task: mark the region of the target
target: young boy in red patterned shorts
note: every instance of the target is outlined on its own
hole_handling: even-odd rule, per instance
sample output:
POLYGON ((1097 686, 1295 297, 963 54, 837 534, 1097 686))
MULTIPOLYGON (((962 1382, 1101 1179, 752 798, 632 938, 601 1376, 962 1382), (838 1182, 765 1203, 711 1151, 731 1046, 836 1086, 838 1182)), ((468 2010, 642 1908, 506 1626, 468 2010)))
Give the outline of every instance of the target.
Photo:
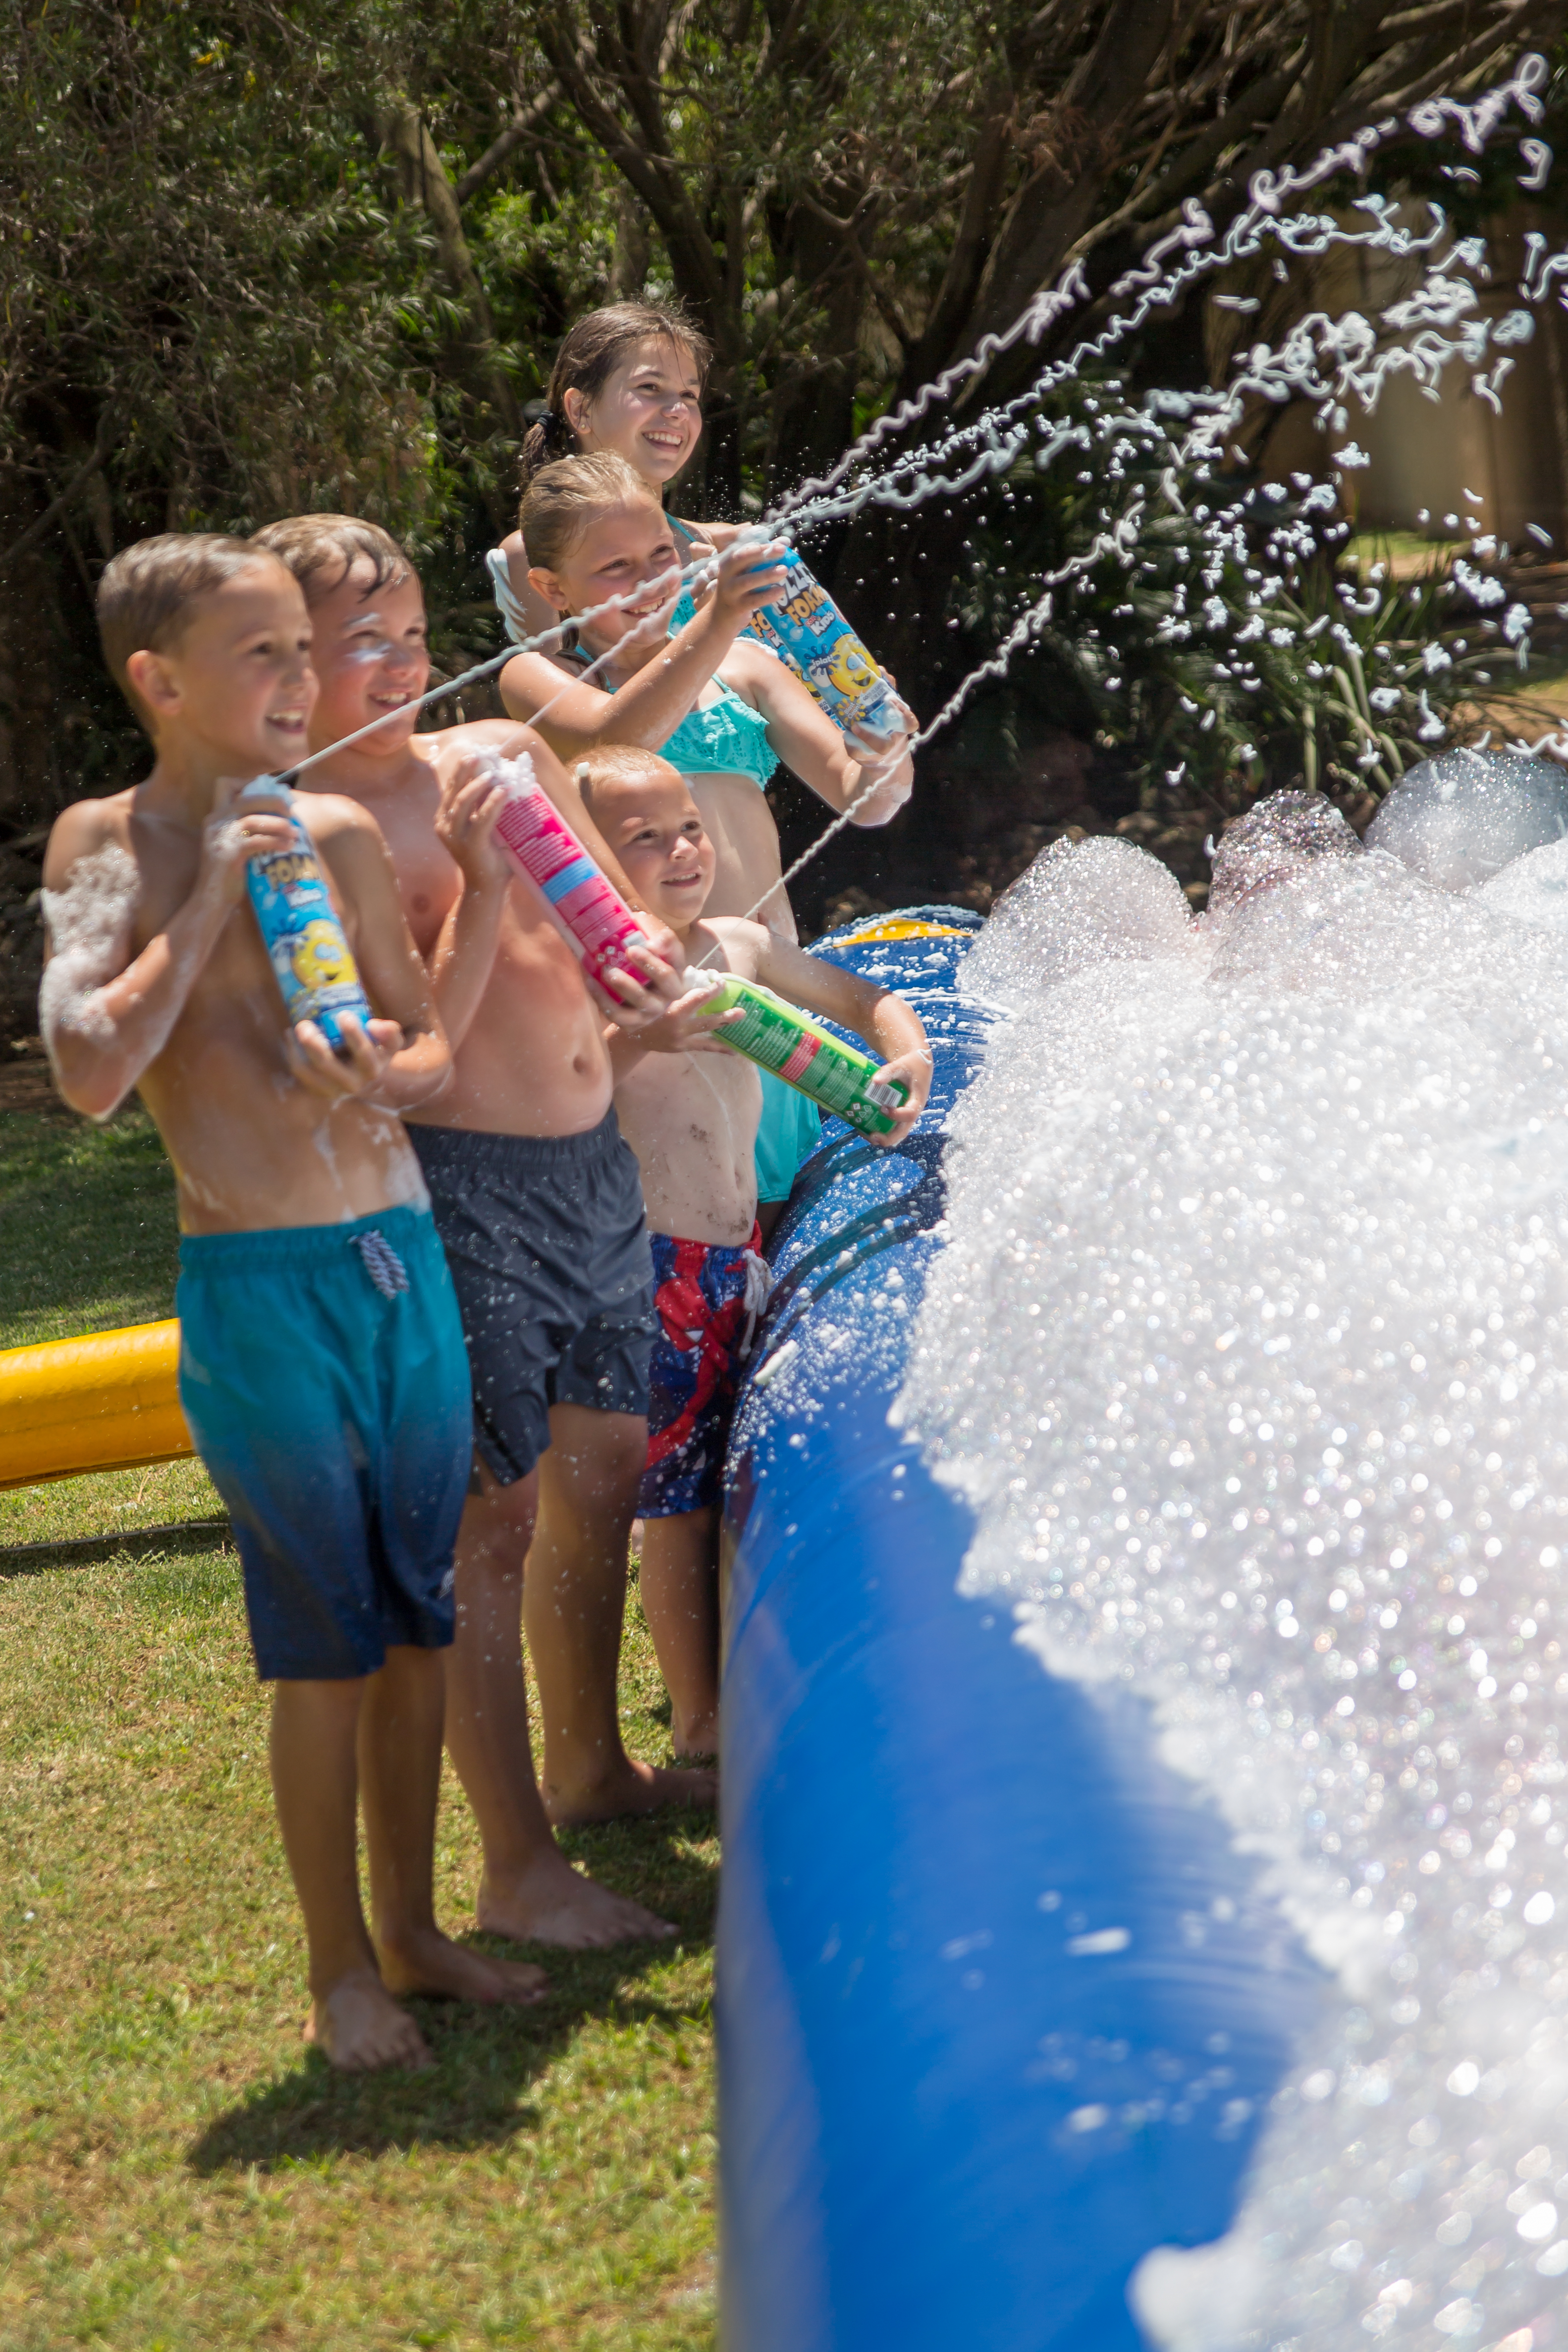
MULTIPOLYGON (((672 1700, 674 1748, 686 1757, 717 1748, 719 1656, 717 1530, 726 1442, 742 1367, 768 1291, 757 1223, 754 1144, 763 1097, 756 1066, 722 1043, 721 1014, 714 1031, 671 1052, 615 1029, 608 1034, 617 1118, 640 1166, 655 1269, 659 1325, 650 1372, 649 1446, 638 1506, 644 1523, 640 1596, 672 1700)), ((782 997, 858 1033, 884 1063, 878 1076, 907 1084, 910 1097, 881 1145, 894 1147, 915 1123, 929 1094, 931 1059, 920 1017, 900 999, 742 919, 700 919, 714 877, 714 853, 684 779, 668 762, 646 750, 602 748, 576 771, 585 806, 646 908, 669 927, 693 963, 762 982, 782 997)))

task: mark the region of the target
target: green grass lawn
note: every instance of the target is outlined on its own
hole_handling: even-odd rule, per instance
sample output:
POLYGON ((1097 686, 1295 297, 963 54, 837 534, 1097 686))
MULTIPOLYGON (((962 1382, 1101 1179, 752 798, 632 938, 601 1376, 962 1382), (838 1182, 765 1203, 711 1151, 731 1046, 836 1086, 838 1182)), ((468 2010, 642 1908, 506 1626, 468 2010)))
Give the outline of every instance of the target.
MULTIPOLYGON (((222 1528, 139 1537, 128 1530, 216 1516, 216 1500, 194 1463, 0 1495, 0 1546, 63 1545, 0 1559, 0 2345, 14 2352, 80 2345, 133 2352, 202 2352, 250 2344, 347 2352, 407 2347, 709 2347, 713 2343, 710 1937, 719 1849, 710 1826, 621 1825, 572 1835, 568 1849, 596 1874, 680 1922, 681 1944, 573 1959, 535 1948, 553 1983, 546 2006, 509 2015, 415 2004, 438 2063, 422 2076, 342 2079, 301 2043, 303 1944, 274 1829, 265 1769, 266 1703, 250 1669, 235 1555, 222 1528)), ((92 1132, 47 1116, 0 1116, 0 1347, 169 1313, 174 1228, 168 1173, 139 1113, 92 1132)), ((623 1711, 633 1752, 668 1761, 668 1706, 635 1603, 623 1666, 623 1711)), ((448 1785, 437 1856, 438 1904, 454 1932, 470 1919, 478 1847, 461 1794, 448 1785)))
POLYGON ((0 1347, 11 1348, 170 1316, 178 1255, 172 1177, 153 1124, 138 1108, 124 1112, 100 1128, 66 1114, 0 1112, 0 1347))

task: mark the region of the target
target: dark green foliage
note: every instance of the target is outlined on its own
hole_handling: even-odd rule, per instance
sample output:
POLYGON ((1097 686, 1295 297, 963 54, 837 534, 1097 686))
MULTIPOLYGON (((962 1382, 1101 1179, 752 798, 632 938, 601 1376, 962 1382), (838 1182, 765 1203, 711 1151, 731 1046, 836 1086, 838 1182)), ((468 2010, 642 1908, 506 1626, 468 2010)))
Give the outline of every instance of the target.
MULTIPOLYGON (((1136 0, 994 0, 921 14, 885 0, 463 0, 416 15, 390 0, 0 0, 0 863, 6 903, 31 890, 39 829, 68 797, 133 777, 145 750, 95 659, 92 583, 115 548, 163 528, 245 529, 295 509, 344 507, 381 519, 412 543, 431 583, 438 660, 454 669, 497 642, 478 559, 511 515, 516 439, 571 319, 616 294, 679 295, 715 342, 708 437, 679 499, 689 513, 749 512, 834 460, 858 429, 975 349, 1073 258, 1088 270, 1087 328, 1104 323, 1099 293, 1193 199, 1224 229, 1256 167, 1278 168, 1442 87, 1471 97, 1507 68, 1524 30, 1505 0, 1419 16, 1372 0, 1345 38, 1306 0, 1186 0, 1166 11, 1136 0)), ((901 520, 873 512, 808 542, 816 561, 930 717, 1016 604, 1009 580, 1081 528, 1076 485, 1052 475, 1011 512, 983 501, 901 520), (1001 557, 998 530, 1017 523, 1028 548, 1001 557), (974 589, 966 539, 995 579, 974 589)), ((1187 746, 1179 699, 1204 682, 1200 650, 1156 645, 1160 567, 1132 585, 1133 629, 1107 634, 1126 591, 1109 577, 1060 602, 1035 662, 1037 687, 1147 782, 1183 759, 1206 775, 1256 738, 1271 774, 1284 740, 1314 740, 1324 770, 1360 732, 1328 693, 1310 723, 1301 680, 1222 712, 1206 743, 1187 746), (1120 701, 1099 651, 1125 653, 1120 701)), ((1121 357, 1132 385, 1199 383, 1228 366, 1196 303, 1155 317, 1121 357)), ((1383 179, 1491 205, 1518 160, 1508 137, 1474 188, 1441 178, 1453 142, 1392 148, 1383 179)), ((955 394, 961 417, 1026 381, 1051 342, 1008 355, 955 394)), ((1531 0, 1529 38, 1556 37, 1568 0, 1531 0)))

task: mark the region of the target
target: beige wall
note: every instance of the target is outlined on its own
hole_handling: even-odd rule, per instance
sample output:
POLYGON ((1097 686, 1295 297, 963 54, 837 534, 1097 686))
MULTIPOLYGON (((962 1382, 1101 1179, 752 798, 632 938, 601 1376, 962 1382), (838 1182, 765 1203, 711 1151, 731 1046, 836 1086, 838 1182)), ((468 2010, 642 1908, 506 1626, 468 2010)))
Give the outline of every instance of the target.
MULTIPOLYGON (((1415 530, 1419 509, 1428 508, 1435 526, 1445 514, 1475 512, 1464 491, 1479 493, 1483 525, 1517 547, 1531 521, 1551 532, 1559 551, 1568 551, 1568 321, 1554 291, 1546 302, 1531 306, 1537 327, 1531 342, 1510 347, 1515 364, 1500 387, 1502 415, 1471 389, 1471 371, 1459 360, 1444 370, 1438 402, 1426 399, 1411 375, 1402 374, 1387 386, 1372 415, 1352 429, 1373 461, 1361 478, 1358 520, 1364 524, 1415 530)), ((1492 230, 1492 280, 1480 289, 1480 314, 1496 320, 1521 305, 1517 285, 1524 259, 1523 231, 1537 226, 1556 247, 1564 241, 1565 225, 1521 212, 1492 230)), ((1368 293, 1379 310, 1399 294, 1390 283, 1395 266, 1380 256, 1367 257, 1368 293)), ((1489 352, 1489 369, 1503 354, 1489 352)))
MULTIPOLYGON (((1557 555, 1568 558, 1568 319, 1556 295, 1568 281, 1559 280, 1546 301, 1531 306, 1536 332, 1528 343, 1508 347, 1514 364, 1500 386, 1501 415, 1471 389, 1471 369, 1458 357, 1444 370, 1434 401, 1409 372, 1386 380, 1375 408, 1368 414, 1352 403, 1345 432, 1336 442, 1354 441, 1372 457, 1370 467, 1345 475, 1342 490, 1360 526, 1416 531, 1425 508, 1433 536, 1442 536, 1445 515, 1473 516, 1512 546, 1527 543, 1526 525, 1533 521, 1552 534, 1557 555)), ((1372 319, 1415 289, 1422 268, 1380 251, 1335 247, 1314 263, 1304 305, 1337 315, 1354 310, 1372 319)), ((1522 205, 1491 228, 1492 281, 1479 288, 1480 315, 1498 319, 1521 304, 1518 289, 1527 229, 1538 228, 1556 249, 1568 241, 1568 221, 1522 205)), ((1264 472, 1276 475, 1293 467, 1328 473, 1331 450, 1305 404, 1292 404, 1269 423, 1258 450, 1264 472)), ((1489 370, 1503 352, 1489 350, 1485 365, 1489 370)))

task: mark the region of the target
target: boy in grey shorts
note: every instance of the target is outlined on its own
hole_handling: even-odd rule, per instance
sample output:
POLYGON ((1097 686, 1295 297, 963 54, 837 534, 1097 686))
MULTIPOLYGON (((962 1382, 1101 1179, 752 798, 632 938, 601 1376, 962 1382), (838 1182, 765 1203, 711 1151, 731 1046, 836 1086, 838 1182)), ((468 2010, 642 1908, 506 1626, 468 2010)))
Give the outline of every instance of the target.
POLYGON ((472 1374, 476 1450, 495 1479, 503 1485, 527 1477, 551 1444, 550 1409, 565 1403, 594 1412, 647 1417, 649 1354, 657 1326, 651 1260, 638 1167, 611 1110, 597 1126, 580 1135, 548 1137, 484 1134, 426 1126, 410 1128, 459 1300, 472 1374))
MULTIPOLYGON (((384 531, 354 519, 315 514, 270 527, 258 537, 301 582, 313 626, 311 658, 321 683, 310 744, 326 750, 374 719, 377 730, 316 766, 305 781, 356 800, 377 818, 390 852, 403 906, 455 1055, 453 1079, 410 1126, 459 1298, 474 1378, 474 1468, 456 1550, 457 1633, 447 1664, 447 1745, 476 1816, 485 1853, 477 1917, 489 1931, 578 1948, 670 1931, 644 1909, 572 1870, 549 1825, 715 1801, 711 1773, 650 1768, 626 1754, 616 1704, 629 1536, 645 1450, 652 1275, 636 1164, 616 1129, 604 1019, 541 893, 513 868, 490 836, 502 797, 474 755, 480 747, 530 754, 539 781, 595 856, 613 867, 573 782, 537 735, 502 720, 417 735, 412 704, 428 679, 423 594, 408 560, 384 531), (535 1784, 521 1655, 525 1623, 544 1728, 542 1769, 535 1784)), ((642 949, 618 1018, 633 1027, 658 1020, 681 993, 676 964, 642 949)))

